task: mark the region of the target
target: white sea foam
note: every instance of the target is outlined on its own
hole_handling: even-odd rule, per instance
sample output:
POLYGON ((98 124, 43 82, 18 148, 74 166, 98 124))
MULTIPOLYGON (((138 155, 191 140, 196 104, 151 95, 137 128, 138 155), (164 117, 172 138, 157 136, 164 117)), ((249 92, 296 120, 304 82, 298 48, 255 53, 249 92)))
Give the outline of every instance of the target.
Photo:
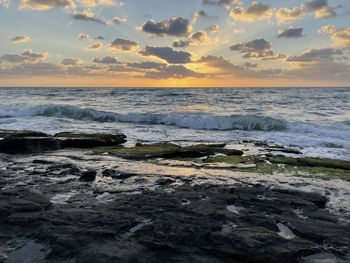
POLYGON ((170 113, 166 114, 152 113, 130 113, 124 114, 102 111, 91 109, 65 105, 42 105, 16 110, 8 110, 4 109, 0 110, 0 117, 6 118, 11 117, 36 116, 40 116, 73 119, 85 121, 110 122, 120 122, 142 124, 153 124, 168 125, 191 129, 208 130, 247 130, 270 131, 283 130, 287 129, 287 122, 283 120, 278 119, 267 116, 249 115, 241 115, 219 116, 210 114, 192 113, 170 113))

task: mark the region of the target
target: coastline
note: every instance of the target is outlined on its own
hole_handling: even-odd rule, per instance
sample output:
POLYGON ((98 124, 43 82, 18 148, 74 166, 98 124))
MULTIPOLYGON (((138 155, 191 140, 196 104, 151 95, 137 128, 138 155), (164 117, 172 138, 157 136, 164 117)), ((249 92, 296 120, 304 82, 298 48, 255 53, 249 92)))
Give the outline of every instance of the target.
MULTIPOLYGON (((21 259, 35 257, 33 262, 160 262, 187 261, 198 262, 317 262, 321 259, 344 261, 349 260, 350 228, 350 210, 348 206, 350 199, 350 162, 345 161, 302 157, 295 149, 255 142, 246 142, 266 149, 258 154, 248 156, 244 149, 229 149, 223 144, 203 144, 180 146, 173 143, 141 144, 126 148, 122 145, 126 138, 120 134, 105 135, 66 133, 52 137, 41 133, 29 132, 2 131, 2 137, 24 147, 19 147, 21 152, 1 153, 0 182, 0 226, 0 262, 17 262, 21 259)), ((3 148, 4 140, 0 140, 0 152, 3 148)))

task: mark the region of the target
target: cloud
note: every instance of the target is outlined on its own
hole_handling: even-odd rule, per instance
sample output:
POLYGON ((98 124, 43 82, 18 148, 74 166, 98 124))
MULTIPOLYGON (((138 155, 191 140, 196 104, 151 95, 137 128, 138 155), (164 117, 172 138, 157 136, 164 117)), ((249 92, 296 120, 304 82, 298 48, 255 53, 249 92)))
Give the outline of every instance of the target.
POLYGON ((213 16, 209 15, 206 11, 202 10, 199 11, 193 14, 193 23, 194 23, 199 19, 203 19, 210 20, 219 18, 217 16, 213 16))
POLYGON ((33 53, 31 49, 25 49, 20 55, 16 54, 6 54, 1 57, 0 58, 2 60, 11 63, 37 63, 47 59, 48 55, 48 53, 33 53))
POLYGON ((203 10, 201 10, 199 11, 195 13, 194 13, 193 17, 194 15, 194 19, 203 18, 207 19, 211 18, 211 16, 203 10))
POLYGON ((200 63, 212 68, 216 69, 218 71, 222 74, 230 74, 234 73, 239 75, 244 74, 242 73, 246 71, 243 67, 236 65, 233 64, 229 61, 220 56, 215 56, 209 55, 207 56, 202 57, 198 60, 194 62, 196 63, 200 63))
POLYGON ((328 18, 333 17, 337 15, 334 7, 329 6, 328 0, 312 0, 302 5, 298 6, 297 6, 291 9, 285 8, 281 8, 277 10, 276 14, 276 18, 278 23, 287 23, 302 19, 304 16, 310 13, 315 14, 313 15, 317 18, 328 18))
POLYGON ((212 77, 224 77, 222 78, 233 77, 255 78, 259 79, 264 78, 275 78, 281 74, 282 70, 278 69, 270 69, 256 70, 258 64, 246 63, 242 66, 233 64, 228 60, 220 56, 214 56, 208 55, 210 56, 202 57, 194 63, 200 63, 215 70, 215 72, 211 73, 212 77))
POLYGON ((139 44, 134 41, 127 40, 123 39, 117 38, 110 44, 110 48, 115 50, 124 51, 131 51, 135 50, 139 48, 139 44))
POLYGON ((21 35, 23 36, 17 36, 12 38, 11 41, 11 42, 16 43, 23 43, 27 42, 30 38, 27 36, 21 35))
POLYGON ((288 63, 289 62, 314 62, 319 61, 317 62, 324 61, 333 61, 335 56, 343 55, 343 51, 339 49, 329 48, 324 48, 322 49, 314 49, 307 51, 305 51, 302 55, 298 56, 291 56, 287 58, 288 63))
POLYGON ((328 0, 313 0, 306 3, 305 2, 305 7, 306 11, 310 12, 314 12, 316 18, 327 18, 336 16, 336 14, 335 9, 328 4, 328 0))
POLYGON ((206 27, 206 31, 210 32, 211 33, 217 33, 221 30, 220 29, 219 25, 210 25, 207 29, 206 27))
POLYGON ((240 4, 242 2, 239 0, 203 0, 202 4, 205 5, 209 5, 221 7, 230 8, 232 6, 240 4))
POLYGON ((127 66, 139 69, 151 69, 160 70, 166 67, 167 65, 165 63, 151 62, 134 62, 130 63, 127 63, 127 66))
POLYGON ((93 63, 104 64, 117 64, 119 63, 117 59, 114 57, 110 56, 106 56, 106 57, 99 58, 95 58, 93 59, 93 63))
POLYGON ((301 7, 298 6, 291 9, 285 8, 278 9, 276 12, 276 18, 278 23, 287 23, 302 19, 305 15, 304 9, 301 7))
POLYGON ((278 38, 299 38, 304 36, 303 33, 303 28, 299 27, 300 28, 289 27, 288 29, 280 30, 278 34, 278 38))
POLYGON ((80 0, 81 4, 89 8, 93 8, 97 6, 112 6, 117 4, 112 0, 80 0))
POLYGON ((53 75, 63 74, 62 68, 58 65, 57 65, 50 63, 46 63, 40 62, 38 63, 24 63, 14 67, 10 70, 9 74, 12 75, 23 75, 36 76, 53 75))
POLYGON ((89 35, 87 34, 82 33, 80 34, 76 37, 80 40, 84 40, 89 39, 89 35))
POLYGON ((82 11, 84 12, 79 12, 72 14, 72 17, 76 20, 78 20, 90 22, 94 22, 100 24, 106 24, 106 22, 100 18, 96 17, 91 11, 82 11))
POLYGON ((208 67, 212 68, 216 71, 210 74, 216 77, 220 77, 224 78, 231 77, 254 78, 259 79, 298 79, 318 81, 320 80, 331 81, 350 81, 350 65, 343 63, 335 62, 331 60, 319 61, 315 61, 311 63, 298 63, 293 67, 288 69, 271 68, 267 68, 259 70, 256 69, 257 64, 246 64, 243 66, 236 65, 227 60, 222 57, 212 56, 206 56, 208 57, 203 57, 194 63, 201 63, 208 67))
POLYGON ((189 20, 181 17, 176 17, 169 20, 165 20, 158 22, 151 20, 148 21, 143 24, 141 30, 152 35, 161 36, 167 35, 172 36, 187 36, 192 30, 189 20))
POLYGON ((350 68, 349 64, 338 62, 323 60, 325 61, 321 61, 310 63, 301 63, 296 67, 288 70, 284 72, 284 75, 290 78, 296 78, 305 80, 330 81, 337 81, 335 82, 345 81, 348 83, 350 80, 350 68))
POLYGON ((204 43, 208 40, 208 36, 207 36, 206 32, 202 31, 198 31, 191 34, 188 40, 177 40, 173 42, 173 47, 180 48, 182 48, 190 46, 197 46, 204 43))
POLYGON ((271 51, 271 43, 263 39, 256 39, 248 42, 240 43, 239 43, 231 45, 230 49, 233 51, 239 51, 244 54, 243 58, 263 58, 270 57, 274 55, 273 51, 271 51))
POLYGON ((255 1, 246 9, 242 7, 237 7, 232 10, 231 9, 230 15, 234 20, 250 22, 253 22, 259 20, 263 20, 271 18, 273 15, 274 10, 271 6, 255 1))
POLYGON ((326 18, 335 17, 337 14, 334 8, 329 6, 316 11, 315 13, 315 17, 318 18, 326 18))
POLYGON ((183 64, 190 63, 191 61, 191 54, 187 52, 181 51, 174 51, 172 48, 168 47, 152 47, 148 46, 144 49, 146 50, 141 51, 141 54, 145 56, 154 56, 164 60, 169 63, 172 64, 183 64))
POLYGON ((62 60, 61 63, 62 65, 69 66, 73 66, 82 64, 82 61, 80 59, 66 58, 62 60))
POLYGON ((120 25, 126 23, 127 21, 127 20, 124 16, 123 18, 119 17, 114 17, 110 22, 110 24, 120 25))
POLYGON ((182 65, 171 65, 163 68, 159 71, 154 71, 146 72, 145 75, 146 78, 159 79, 180 79, 193 77, 204 77, 204 75, 199 73, 197 73, 187 68, 182 65))
POLYGON ((103 48, 103 44, 101 42, 97 42, 95 43, 90 45, 86 47, 85 46, 85 50, 98 51, 102 49, 103 48))
POLYGON ((20 5, 19 7, 22 9, 33 9, 41 11, 47 10, 53 8, 59 8, 57 7, 63 8, 72 7, 74 4, 74 0, 21 0, 20 5))
POLYGON ((257 63, 253 63, 248 62, 244 63, 244 67, 247 68, 255 68, 259 65, 257 63))
POLYGON ((328 34, 335 45, 340 46, 346 47, 350 47, 350 27, 346 28, 337 28, 336 26, 332 25, 329 25, 322 27, 319 32, 322 33, 328 34))

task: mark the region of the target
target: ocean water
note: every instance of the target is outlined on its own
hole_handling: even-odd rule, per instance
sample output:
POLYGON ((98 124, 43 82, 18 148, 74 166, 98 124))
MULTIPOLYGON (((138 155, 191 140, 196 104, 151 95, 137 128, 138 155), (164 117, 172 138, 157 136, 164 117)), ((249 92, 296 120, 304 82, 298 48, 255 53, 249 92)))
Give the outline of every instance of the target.
POLYGON ((0 129, 26 129, 54 133, 67 130, 97 132, 109 132, 120 131, 125 133, 130 140, 157 141, 220 142, 234 143, 244 140, 258 140, 300 148, 305 155, 343 159, 350 160, 350 88, 278 88, 268 89, 264 88, 220 89, 101 89, 1 88, 0 93, 0 129))

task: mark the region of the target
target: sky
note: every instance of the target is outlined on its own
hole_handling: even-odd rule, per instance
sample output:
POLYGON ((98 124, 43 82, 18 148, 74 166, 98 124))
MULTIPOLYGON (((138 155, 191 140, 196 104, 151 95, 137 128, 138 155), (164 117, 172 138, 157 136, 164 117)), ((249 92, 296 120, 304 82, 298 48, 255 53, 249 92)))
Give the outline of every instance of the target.
POLYGON ((323 86, 327 87, 350 86, 350 0, 263 0, 259 1, 243 0, 0 0, 0 86, 4 86, 121 87, 294 87, 323 86))

